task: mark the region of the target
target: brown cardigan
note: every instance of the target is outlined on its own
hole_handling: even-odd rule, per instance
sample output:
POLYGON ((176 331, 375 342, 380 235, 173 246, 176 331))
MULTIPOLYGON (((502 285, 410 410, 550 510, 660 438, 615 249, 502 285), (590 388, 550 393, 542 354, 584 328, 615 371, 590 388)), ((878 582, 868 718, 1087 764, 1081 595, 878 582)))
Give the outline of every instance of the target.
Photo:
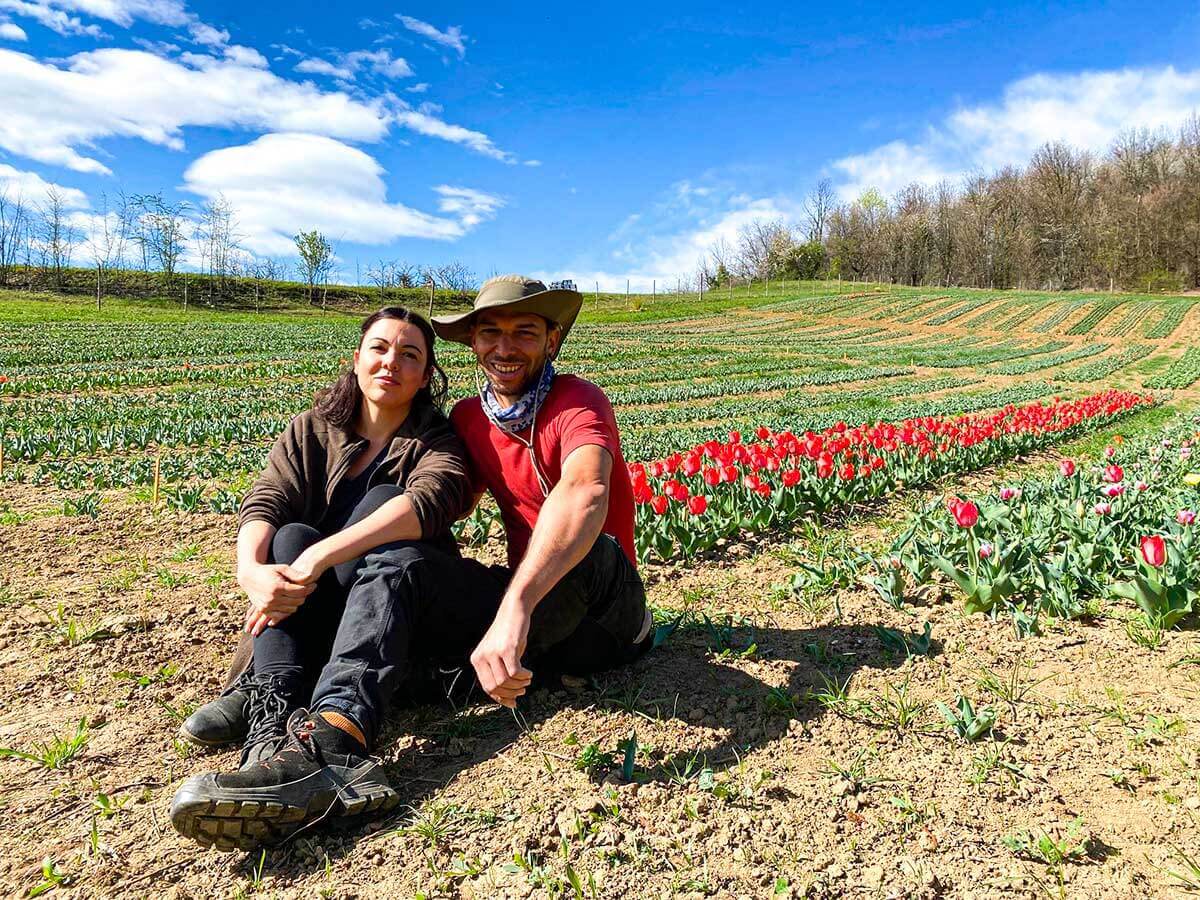
MULTIPOLYGON (((363 452, 370 442, 351 430, 330 424, 310 410, 295 417, 273 445, 265 468, 244 499, 239 512, 239 529, 249 521, 264 521, 278 528, 290 522, 304 522, 322 531, 333 494, 357 456, 363 452)), ((473 499, 464 448, 443 414, 433 406, 425 405, 414 408, 393 438, 385 457, 368 481, 368 488, 380 484, 399 484, 414 507, 422 528, 422 540, 454 545, 449 526, 470 508, 473 499)), ((243 632, 226 678, 226 688, 249 667, 252 660, 252 640, 243 632)))

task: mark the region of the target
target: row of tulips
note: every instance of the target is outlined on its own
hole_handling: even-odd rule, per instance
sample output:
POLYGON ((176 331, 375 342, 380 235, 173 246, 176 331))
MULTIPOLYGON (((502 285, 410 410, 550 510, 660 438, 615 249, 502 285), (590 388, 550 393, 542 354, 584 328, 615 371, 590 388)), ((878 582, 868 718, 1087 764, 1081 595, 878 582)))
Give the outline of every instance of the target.
POLYGON ((841 422, 820 432, 773 432, 762 426, 749 437, 731 431, 726 442, 712 440, 652 462, 629 465, 634 491, 638 556, 643 560, 689 557, 740 531, 761 531, 842 506, 875 498, 908 486, 924 484, 949 474, 973 470, 1034 450, 1094 428, 1156 402, 1151 395, 1111 390, 1079 399, 1029 403, 980 414, 906 419, 902 422, 849 425, 841 422))
POLYGON ((1196 515, 1200 502, 1200 418, 1186 416, 1151 439, 1129 443, 1114 441, 1101 461, 1087 466, 1065 458, 1051 479, 1002 486, 989 495, 970 498, 952 497, 915 515, 889 556, 877 561, 876 589, 885 600, 900 606, 909 580, 927 584, 933 571, 940 571, 961 589, 967 612, 1009 612, 1021 633, 1036 630, 1041 616, 1074 617, 1084 614, 1095 601, 1110 597, 1133 601, 1154 629, 1169 628, 1200 608, 1200 541, 1196 515))

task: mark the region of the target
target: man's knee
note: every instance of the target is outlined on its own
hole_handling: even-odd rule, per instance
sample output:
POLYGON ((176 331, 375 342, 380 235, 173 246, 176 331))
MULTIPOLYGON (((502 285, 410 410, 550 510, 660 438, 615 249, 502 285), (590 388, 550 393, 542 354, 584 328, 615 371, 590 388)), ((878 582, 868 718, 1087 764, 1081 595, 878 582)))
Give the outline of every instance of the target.
POLYGON ((426 566, 431 548, 422 541, 399 541, 376 548, 364 556, 363 564, 358 571, 358 581, 386 578, 416 577, 426 566))

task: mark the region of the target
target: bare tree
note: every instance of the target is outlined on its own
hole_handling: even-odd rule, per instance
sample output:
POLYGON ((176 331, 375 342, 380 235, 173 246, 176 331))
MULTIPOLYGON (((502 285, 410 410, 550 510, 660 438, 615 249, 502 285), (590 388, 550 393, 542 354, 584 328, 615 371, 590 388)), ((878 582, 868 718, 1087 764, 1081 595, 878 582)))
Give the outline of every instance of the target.
POLYGON ((56 185, 51 185, 46 191, 44 200, 40 208, 41 224, 41 232, 40 236, 44 266, 53 272, 55 286, 59 288, 63 287, 65 270, 70 267, 72 255, 79 236, 78 230, 68 217, 66 198, 56 185))
POLYGON ((160 193, 138 196, 135 201, 140 209, 140 227, 137 238, 143 242, 147 260, 156 264, 168 282, 172 280, 190 237, 191 223, 189 216, 192 207, 185 201, 174 203, 166 202, 160 193))
POLYGON ((195 242, 200 256, 202 267, 208 274, 208 292, 210 305, 214 296, 214 288, 224 292, 226 278, 230 273, 232 261, 236 252, 240 247, 235 215, 232 206, 222 193, 201 208, 199 221, 195 233, 195 242))
POLYGON ((9 196, 7 189, 2 189, 0 193, 0 285, 6 284, 19 259, 22 246, 29 239, 29 212, 23 197, 19 193, 14 197, 9 196))
POLYGON ((770 276, 772 247, 778 248, 781 236, 792 242, 790 230, 782 220, 754 220, 739 228, 736 264, 737 272, 744 277, 764 279, 770 276))
POLYGON ((836 195, 831 180, 827 178, 822 178, 806 198, 804 205, 804 210, 808 220, 808 241, 824 241, 829 216, 836 205, 836 195))
POLYGON ((96 307, 100 309, 105 287, 105 274, 120 263, 124 256, 126 243, 126 231, 128 219, 120 205, 117 210, 110 210, 107 194, 102 191, 99 196, 97 208, 88 220, 86 242, 96 273, 96 307))
POLYGON ((466 292, 477 286, 478 280, 474 271, 460 261, 452 261, 443 265, 427 269, 426 273, 433 276, 436 283, 447 289, 460 292, 466 292))

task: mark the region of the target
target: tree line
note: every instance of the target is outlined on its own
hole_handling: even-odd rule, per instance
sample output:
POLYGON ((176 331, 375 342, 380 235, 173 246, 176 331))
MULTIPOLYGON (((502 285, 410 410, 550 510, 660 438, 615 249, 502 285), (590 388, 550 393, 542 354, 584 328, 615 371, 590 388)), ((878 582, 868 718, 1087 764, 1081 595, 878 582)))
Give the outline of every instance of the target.
POLYGON ((1044 144, 1024 166, 1008 166, 988 175, 975 173, 956 184, 945 180, 932 186, 913 182, 889 200, 871 188, 850 202, 839 202, 831 181, 822 180, 805 201, 802 221, 762 220, 744 225, 734 241, 719 240, 700 263, 699 274, 712 286, 732 277, 757 280, 833 277, 914 285, 1052 290, 1079 289, 1179 290, 1200 287, 1200 117, 1194 115, 1175 133, 1137 129, 1121 134, 1105 154, 1096 155, 1059 142, 1044 144))
POLYGON ((244 247, 235 209, 222 195, 202 205, 166 199, 162 193, 100 195, 92 210, 77 210, 64 190, 50 185, 42 196, 32 199, 0 186, 0 285, 94 294, 98 306, 105 295, 174 296, 211 305, 299 299, 288 283, 292 277, 302 286, 303 299, 314 305, 330 302, 387 302, 419 293, 421 287, 463 296, 475 288, 478 278, 468 266, 456 261, 436 266, 381 259, 363 269, 356 264, 353 287, 348 286, 349 273, 340 271, 332 239, 315 229, 298 231, 293 238, 295 253, 287 257, 255 255, 244 247))

